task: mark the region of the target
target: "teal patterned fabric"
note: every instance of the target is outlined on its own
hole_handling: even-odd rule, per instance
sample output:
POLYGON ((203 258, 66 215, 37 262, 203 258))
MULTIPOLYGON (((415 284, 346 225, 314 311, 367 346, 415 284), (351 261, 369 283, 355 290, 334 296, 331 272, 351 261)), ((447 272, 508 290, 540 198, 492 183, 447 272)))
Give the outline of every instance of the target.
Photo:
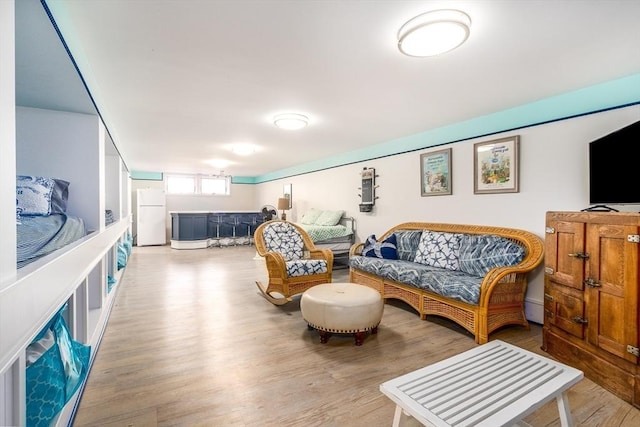
POLYGON ((295 227, 286 222, 275 221, 265 227, 263 231, 263 235, 267 251, 280 253, 286 261, 298 260, 303 258, 304 241, 295 227))
POLYGON ((285 263, 288 277, 293 277, 319 274, 328 272, 327 261, 318 259, 300 259, 296 260, 288 261, 285 263))
POLYGON ((443 268, 450 270, 458 270, 459 266, 459 254, 461 234, 426 230, 422 234, 414 262, 436 267, 443 268))
POLYGON ((487 272, 496 267, 511 266, 518 264, 524 259, 525 253, 525 249, 519 245, 503 237, 492 235, 463 235, 460 244, 459 262, 461 271, 476 276, 484 276, 487 272))
POLYGON ((419 230, 399 230, 394 232, 396 238, 397 256, 399 260, 410 261, 414 261, 419 243, 423 232, 419 230))
POLYGON ((60 359, 58 345, 54 343, 52 346, 31 365, 27 368, 26 373, 27 395, 26 394, 27 426, 48 426, 60 411, 65 404, 65 373, 61 358, 60 359))
POLYGON ((350 257, 350 267, 357 269, 400 283, 429 291, 442 296, 455 300, 475 305, 479 304, 480 286, 484 277, 473 276, 461 271, 456 271, 430 266, 409 261, 389 260, 360 256, 350 257))
POLYGON ((86 346, 73 340, 62 315, 63 308, 37 337, 27 348, 26 391, 27 426, 48 426, 81 385, 88 373, 90 353, 90 346, 86 346))

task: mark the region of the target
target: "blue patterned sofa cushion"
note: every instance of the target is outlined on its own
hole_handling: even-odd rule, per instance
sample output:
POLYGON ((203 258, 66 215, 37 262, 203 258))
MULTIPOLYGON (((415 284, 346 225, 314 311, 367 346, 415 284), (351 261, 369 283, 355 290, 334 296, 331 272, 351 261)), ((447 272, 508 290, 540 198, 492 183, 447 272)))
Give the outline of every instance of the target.
POLYGON ((266 226, 263 231, 263 234, 267 251, 281 253, 286 261, 297 260, 303 258, 304 241, 296 229, 291 224, 284 222, 275 222, 266 226))
POLYGON ((327 273, 328 269, 326 260, 316 259, 298 259, 298 260, 285 261, 287 274, 290 278, 291 277, 320 274, 323 273, 327 273))
POLYGON ((518 264, 524 259, 525 253, 525 249, 519 245, 503 237, 492 235, 463 235, 460 242, 459 267, 461 271, 476 276, 484 276, 487 272, 496 267, 511 266, 518 264))
POLYGON ((461 271, 456 271, 434 268, 428 271, 423 271, 421 277, 421 288, 439 295, 455 300, 475 305, 478 305, 480 294, 480 286, 484 278, 470 275, 461 271))
POLYGON ((445 297, 472 304, 478 304, 480 292, 480 287, 483 277, 476 277, 460 271, 455 271, 408 261, 396 260, 390 260, 360 256, 351 256, 350 261, 350 266, 386 279, 432 292, 445 297))
POLYGON ((422 231, 414 230, 399 230, 394 232, 396 238, 397 256, 399 260, 408 261, 414 261, 422 233, 422 231))
POLYGON ((387 279, 417 287, 421 287, 421 278, 422 272, 431 268, 427 266, 410 261, 395 260, 391 260, 359 256, 352 256, 350 259, 350 267, 358 269, 387 279))
POLYGON ((458 270, 459 266, 459 261, 458 263, 461 234, 425 230, 422 234, 414 261, 418 263, 450 270, 458 270))

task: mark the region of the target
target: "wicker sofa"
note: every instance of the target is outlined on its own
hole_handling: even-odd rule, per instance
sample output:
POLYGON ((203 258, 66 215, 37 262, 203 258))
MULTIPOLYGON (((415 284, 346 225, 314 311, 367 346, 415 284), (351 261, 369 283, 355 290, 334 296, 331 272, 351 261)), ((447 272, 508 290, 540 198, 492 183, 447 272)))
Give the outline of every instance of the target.
POLYGON ((350 281, 371 287, 379 291, 385 301, 390 298, 402 300, 415 309, 423 320, 429 315, 443 316, 456 322, 473 334, 477 343, 486 343, 491 332, 505 325, 513 324, 528 327, 524 311, 524 301, 527 285, 527 275, 543 261, 543 242, 539 237, 525 230, 488 226, 411 222, 397 225, 378 238, 370 236, 366 242, 354 244, 350 251, 350 281))

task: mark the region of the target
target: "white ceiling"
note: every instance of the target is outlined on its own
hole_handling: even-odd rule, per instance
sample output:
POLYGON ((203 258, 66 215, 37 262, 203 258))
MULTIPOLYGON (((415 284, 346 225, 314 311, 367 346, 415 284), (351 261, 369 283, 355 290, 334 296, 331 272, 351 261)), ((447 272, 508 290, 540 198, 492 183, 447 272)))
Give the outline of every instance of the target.
MULTIPOLYGON (((145 171, 218 173, 221 168, 208 165, 207 160, 224 159, 233 162, 221 170, 236 176, 257 176, 444 126, 640 72, 640 0, 475 0, 471 1, 241 0, 46 0, 75 59, 106 126, 130 170, 145 171), (438 58, 415 58, 404 56, 397 51, 397 31, 404 22, 418 14, 438 8, 457 8, 471 15, 471 36, 463 46, 438 58), (299 131, 284 131, 274 127, 270 118, 280 112, 300 112, 310 117, 309 127, 299 131), (241 157, 228 150, 232 143, 251 143, 259 147, 255 156, 241 157)), ((69 81, 74 69, 66 58, 38 0, 17 1, 17 104, 85 112, 92 107, 79 80, 69 81)))

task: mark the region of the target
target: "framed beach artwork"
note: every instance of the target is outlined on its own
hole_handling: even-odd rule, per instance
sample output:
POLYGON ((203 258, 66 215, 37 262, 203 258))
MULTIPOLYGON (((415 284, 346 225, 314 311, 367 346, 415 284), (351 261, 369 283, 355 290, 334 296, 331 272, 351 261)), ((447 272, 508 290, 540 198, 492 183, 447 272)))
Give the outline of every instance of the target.
POLYGON ((427 153, 421 154, 420 158, 421 174, 421 196, 452 195, 451 173, 452 169, 451 162, 451 148, 439 150, 427 153))
POLYGON ((503 138, 474 144, 474 194, 510 193, 519 191, 519 143, 520 137, 518 135, 510 137, 503 138))

